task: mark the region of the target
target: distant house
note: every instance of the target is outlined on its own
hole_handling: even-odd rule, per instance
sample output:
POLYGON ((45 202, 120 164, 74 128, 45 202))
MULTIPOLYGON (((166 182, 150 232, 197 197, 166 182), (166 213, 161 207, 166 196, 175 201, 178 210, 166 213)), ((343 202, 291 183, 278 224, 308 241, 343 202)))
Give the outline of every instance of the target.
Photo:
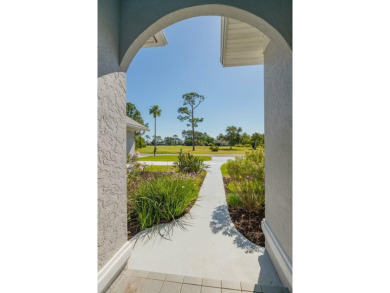
POLYGON ((218 145, 221 146, 228 146, 229 144, 229 142, 223 139, 215 139, 214 143, 218 146, 218 145))
POLYGON ((134 155, 135 153, 135 137, 136 139, 135 131, 142 131, 142 132, 141 136, 145 131, 150 131, 148 127, 145 126, 126 116, 126 153, 134 155))

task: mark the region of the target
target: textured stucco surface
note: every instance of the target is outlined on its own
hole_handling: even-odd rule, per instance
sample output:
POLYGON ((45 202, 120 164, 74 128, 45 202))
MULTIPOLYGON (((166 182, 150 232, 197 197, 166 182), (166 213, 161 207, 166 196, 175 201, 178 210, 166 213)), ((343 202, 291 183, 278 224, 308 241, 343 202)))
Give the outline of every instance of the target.
POLYGON ((109 73, 120 72, 119 61, 119 50, 120 16, 120 0, 98 0, 98 77, 109 73))
POLYGON ((168 1, 152 0, 135 1, 133 0, 121 0, 121 22, 120 45, 120 56, 122 69, 126 70, 135 54, 152 35, 172 24, 187 18, 204 15, 217 15, 231 17, 245 22, 259 29, 264 33, 272 40, 277 43, 283 39, 290 48, 292 45, 292 1, 288 0, 208 0, 172 0, 168 1), (130 51, 135 50, 134 52, 126 52, 133 45, 130 51))
POLYGON ((264 78, 264 86, 265 90, 264 101, 265 125, 265 173, 266 207, 265 217, 268 223, 289 257, 292 261, 292 63, 291 52, 284 51, 270 42, 265 53, 264 78))
POLYGON ((98 268, 100 269, 115 253, 127 240, 127 215, 126 192, 126 131, 125 114, 126 92, 126 77, 125 73, 113 73, 108 75, 98 78, 98 268))
POLYGON ((126 153, 134 155, 135 153, 135 138, 134 131, 127 131, 126 136, 126 153))

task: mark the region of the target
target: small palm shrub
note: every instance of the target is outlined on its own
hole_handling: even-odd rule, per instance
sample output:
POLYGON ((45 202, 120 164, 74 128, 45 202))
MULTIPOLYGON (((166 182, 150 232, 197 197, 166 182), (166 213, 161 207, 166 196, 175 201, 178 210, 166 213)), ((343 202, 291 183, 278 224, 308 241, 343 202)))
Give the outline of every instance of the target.
POLYGON ((210 167, 204 163, 201 159, 201 158, 194 156, 188 153, 187 154, 183 154, 181 149, 178 157, 178 161, 173 163, 174 165, 178 167, 178 171, 184 173, 194 173, 196 174, 205 171, 210 167))
POLYGON ((219 147, 217 146, 210 146, 210 148, 209 149, 214 152, 215 152, 219 151, 219 147))
POLYGON ((130 218, 132 214, 136 216, 142 230, 157 224, 171 221, 180 216, 185 212, 187 208, 193 204, 197 198, 200 182, 204 179, 199 176, 179 174, 170 175, 158 177, 148 181, 145 181, 139 185, 132 196, 128 199, 130 208, 129 215, 130 218))
POLYGON ((228 173, 231 179, 231 181, 228 186, 229 191, 239 197, 244 208, 249 211, 256 211, 264 209, 265 197, 264 168, 264 150, 260 148, 257 150, 247 151, 245 157, 240 157, 233 160, 228 160, 226 167, 228 173))

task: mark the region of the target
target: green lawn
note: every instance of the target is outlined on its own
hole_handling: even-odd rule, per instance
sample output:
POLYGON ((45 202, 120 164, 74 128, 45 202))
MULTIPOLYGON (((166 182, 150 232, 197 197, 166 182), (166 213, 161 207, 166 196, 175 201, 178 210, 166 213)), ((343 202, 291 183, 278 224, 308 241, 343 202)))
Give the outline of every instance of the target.
MULTIPOLYGON (((146 157, 141 157, 137 160, 142 161, 178 161, 178 156, 150 156, 146 157)), ((203 161, 209 161, 213 159, 209 156, 197 156, 203 161)))
POLYGON ((177 173, 177 168, 176 166, 172 166, 166 165, 168 166, 162 165, 150 165, 152 166, 147 166, 145 167, 145 171, 152 172, 169 172, 176 171, 177 173))
POLYGON ((225 177, 230 177, 227 170, 227 163, 223 163, 225 164, 222 164, 220 169, 221 169, 222 176, 225 177))
MULTIPOLYGON (((192 146, 174 146, 158 145, 156 154, 178 154, 181 148, 184 154, 188 152, 192 154, 206 154, 210 155, 217 154, 215 155, 222 154, 246 154, 244 152, 253 148, 247 147, 233 147, 230 151, 230 147, 228 146, 219 147, 219 151, 213 153, 209 148, 209 146, 195 146, 195 151, 192 151, 192 146)), ((142 154, 153 154, 154 146, 148 146, 144 148, 137 149, 138 152, 142 154)))

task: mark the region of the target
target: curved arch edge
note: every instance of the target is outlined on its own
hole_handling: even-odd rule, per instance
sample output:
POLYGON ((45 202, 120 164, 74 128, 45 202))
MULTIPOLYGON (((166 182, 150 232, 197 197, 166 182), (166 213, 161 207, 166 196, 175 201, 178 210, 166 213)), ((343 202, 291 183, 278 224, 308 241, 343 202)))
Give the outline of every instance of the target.
MULTIPOLYGON (((162 17, 151 25, 145 30, 133 41, 129 40, 130 44, 124 45, 126 49, 121 49, 127 51, 120 53, 120 67, 122 71, 126 72, 135 56, 149 38, 160 31, 171 25, 186 19, 199 16, 221 16, 233 18, 249 24, 264 33, 269 39, 288 51, 291 51, 291 41, 290 45, 277 30, 264 20, 258 16, 246 10, 227 5, 215 4, 206 4, 202 5, 198 5, 176 10, 162 17)), ((126 28, 122 28, 121 35, 125 34, 126 28)))

